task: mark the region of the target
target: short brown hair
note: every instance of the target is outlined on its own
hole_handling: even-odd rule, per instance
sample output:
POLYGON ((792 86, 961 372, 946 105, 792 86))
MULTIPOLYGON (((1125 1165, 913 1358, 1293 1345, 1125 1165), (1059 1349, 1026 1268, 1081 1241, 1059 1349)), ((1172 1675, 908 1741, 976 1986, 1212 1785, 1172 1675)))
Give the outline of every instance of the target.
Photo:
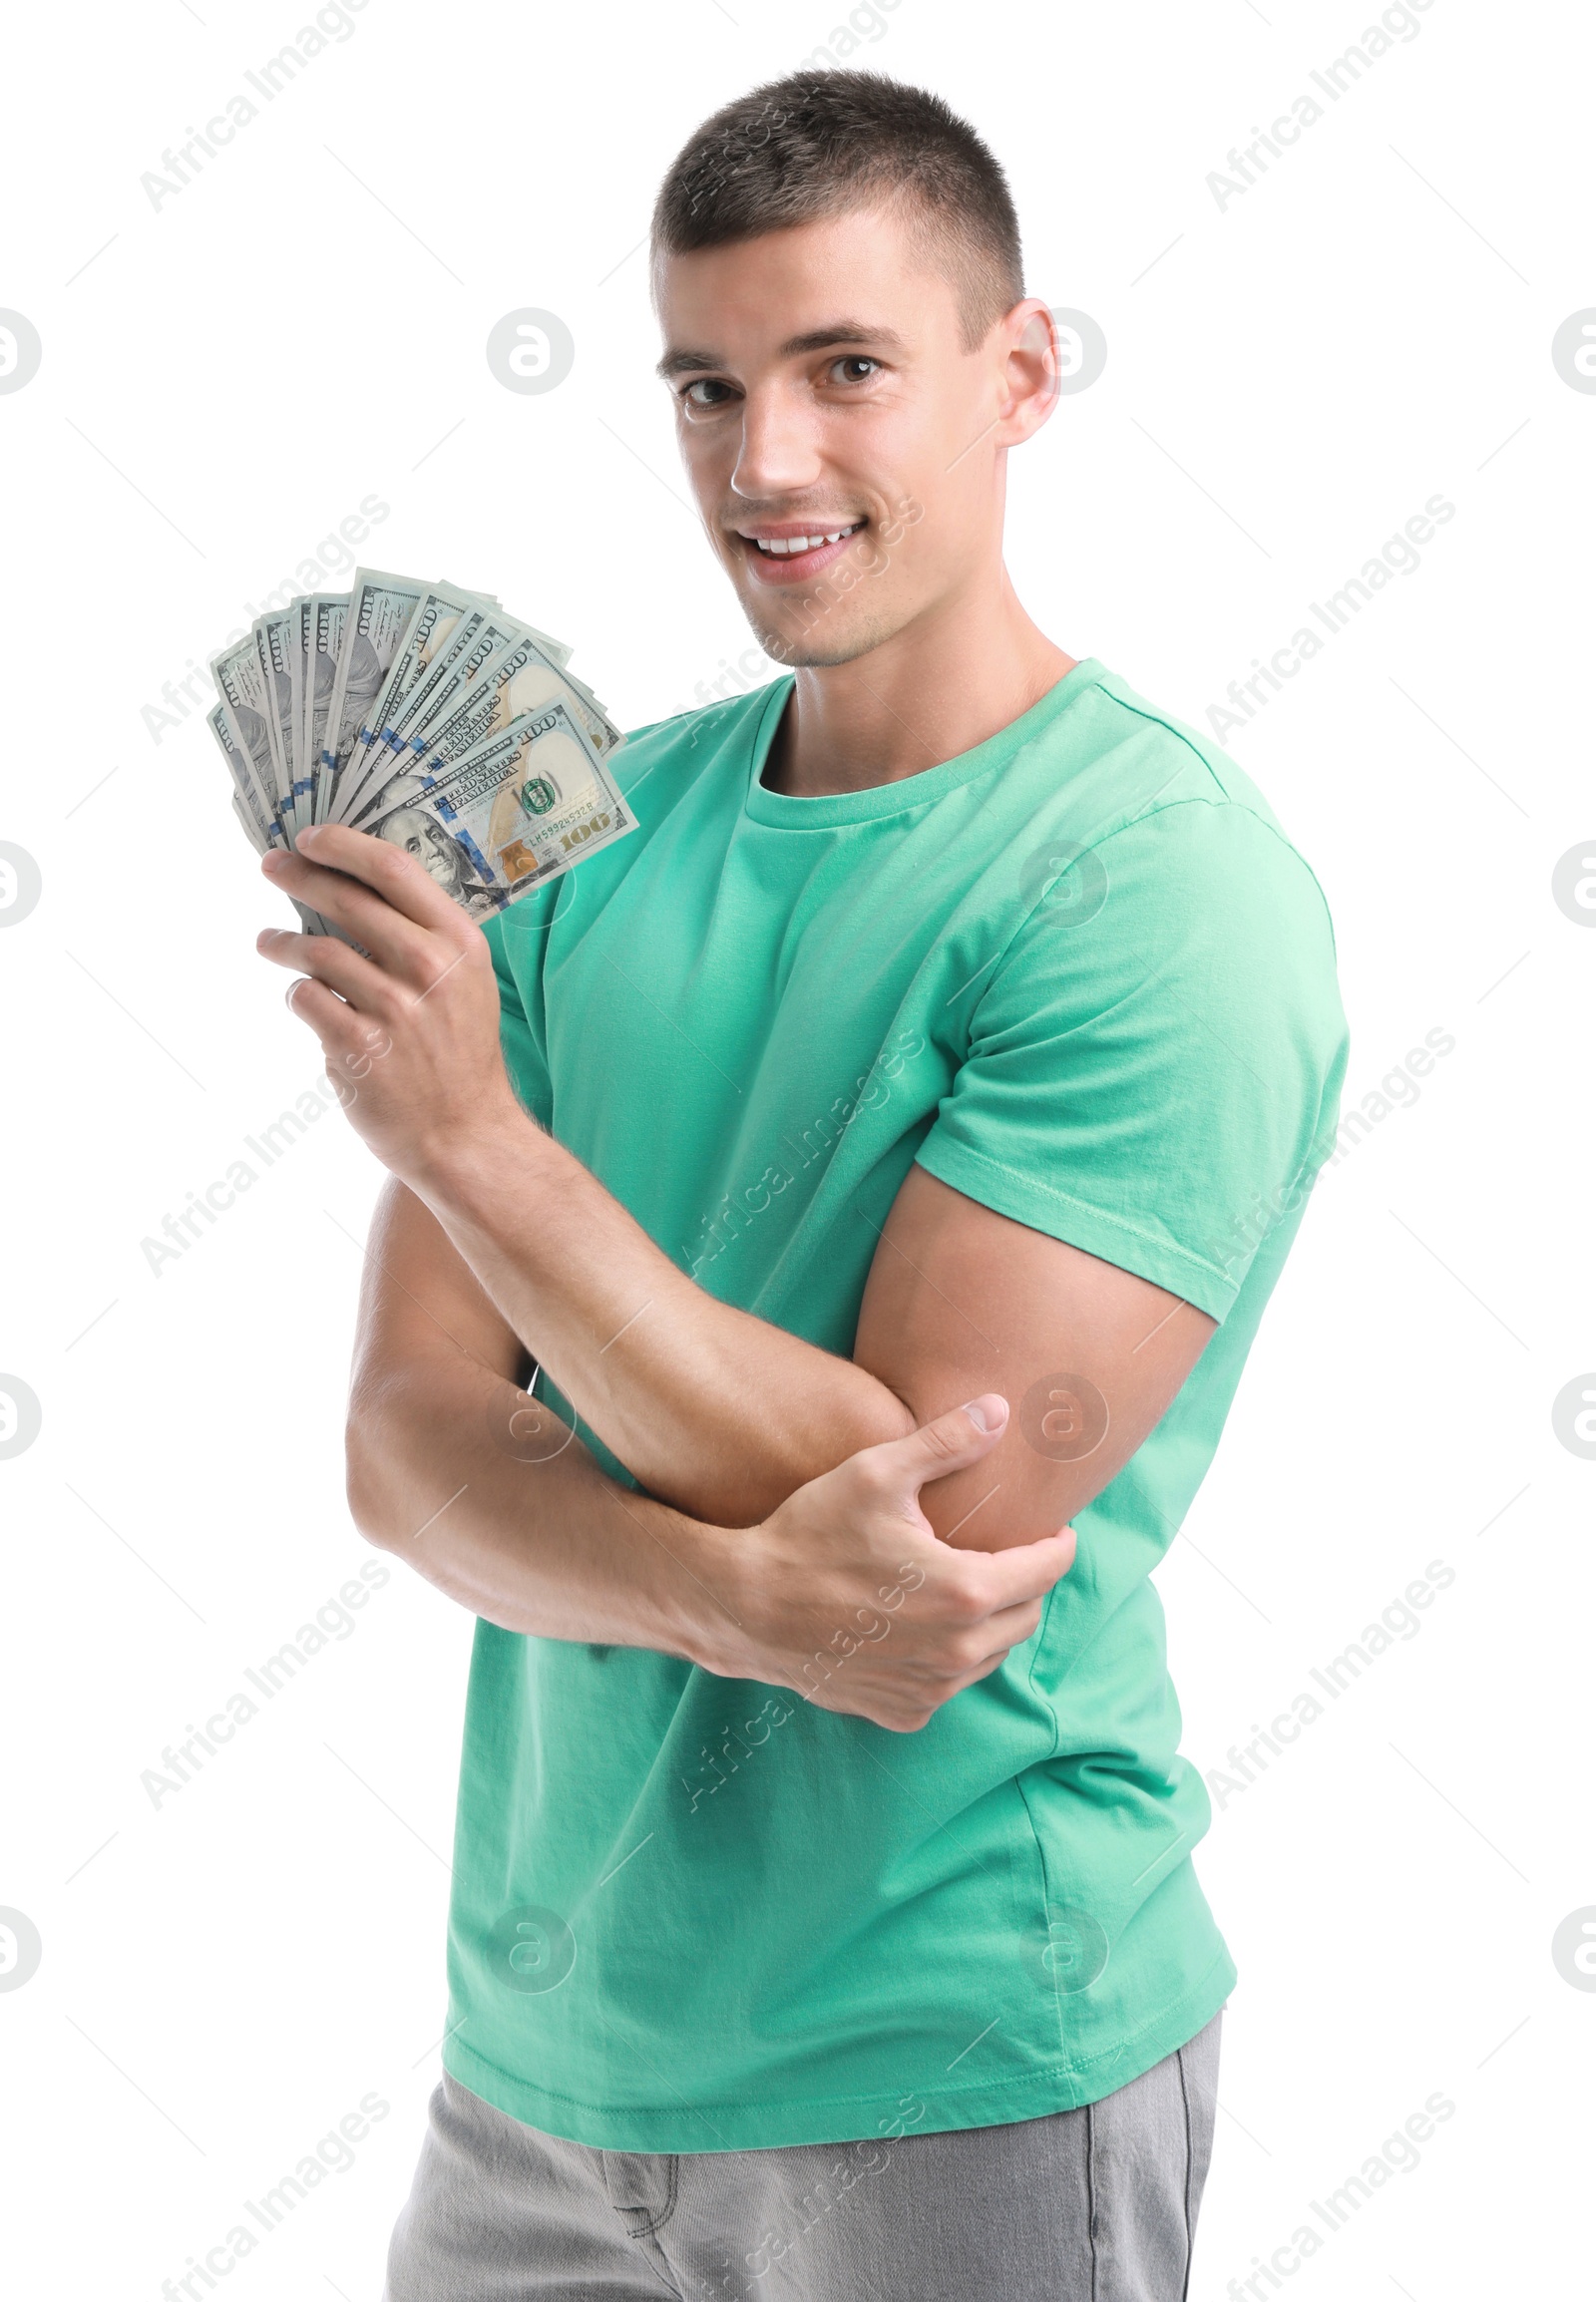
POLYGON ((930 256, 951 276, 959 297, 965 349, 972 349, 1024 292, 1017 220, 1003 171, 984 140, 937 95, 873 73, 819 69, 764 84, 717 111, 689 138, 662 181, 650 233, 655 257, 724 245, 882 202, 900 201, 919 225, 930 256))

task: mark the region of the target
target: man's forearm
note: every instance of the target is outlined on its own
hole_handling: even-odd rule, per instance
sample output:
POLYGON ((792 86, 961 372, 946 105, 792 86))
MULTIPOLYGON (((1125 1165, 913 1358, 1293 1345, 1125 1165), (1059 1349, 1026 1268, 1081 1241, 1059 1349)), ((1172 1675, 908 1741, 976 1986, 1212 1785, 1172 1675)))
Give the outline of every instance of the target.
POLYGON ((482 1126, 411 1182, 515 1333, 590 1425, 648 1491, 715 1525, 751 1525, 803 1484, 864 1446, 906 1434, 917 1419, 901 1399, 867 1370, 711 1297, 680 1271, 586 1168, 514 1105, 486 1114, 482 1126))
POLYGON ((911 1731, 1035 1632, 1046 1593, 1071 1561, 1074 1537, 1067 1532, 996 1560, 940 1543, 916 1506, 921 1488, 991 1453, 1000 1423, 962 1409, 844 1463, 801 1488, 761 1523, 737 1531, 700 1523, 606 1478, 568 1429, 465 1347, 429 1339, 396 1362, 381 1346, 382 1306, 359 1345, 349 1427, 349 1501, 362 1532, 483 1618, 517 1634, 655 1650, 727 1679, 790 1688, 817 1706, 911 1731))
POLYGON ((395 1372, 357 1371, 348 1427, 348 1493, 351 1512, 365 1537, 404 1560, 462 1606, 507 1630, 568 1640, 642 1647, 701 1660, 724 1602, 716 1592, 717 1568, 734 1536, 616 1485, 549 1409, 530 1408, 512 1384, 448 1345, 395 1372))

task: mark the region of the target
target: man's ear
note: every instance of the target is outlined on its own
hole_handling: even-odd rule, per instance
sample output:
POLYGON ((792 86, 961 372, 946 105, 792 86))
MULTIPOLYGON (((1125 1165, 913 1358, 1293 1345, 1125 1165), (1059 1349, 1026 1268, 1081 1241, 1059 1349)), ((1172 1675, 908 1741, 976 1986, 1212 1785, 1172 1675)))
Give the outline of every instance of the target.
POLYGON ((1002 403, 997 437, 1000 445, 1014 445, 1032 436, 1050 416, 1058 398, 1059 352, 1055 323, 1049 306, 1039 298, 1023 298, 996 323, 992 337, 1002 364, 1001 385, 1002 403))

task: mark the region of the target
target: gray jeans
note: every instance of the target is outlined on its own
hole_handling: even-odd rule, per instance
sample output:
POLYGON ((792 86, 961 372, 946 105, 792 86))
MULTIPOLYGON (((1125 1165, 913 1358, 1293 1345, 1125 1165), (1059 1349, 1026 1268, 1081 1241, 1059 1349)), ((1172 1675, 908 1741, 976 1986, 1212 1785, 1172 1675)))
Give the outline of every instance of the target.
POLYGON ((1212 2145, 1221 2021, 1217 2015, 1194 2040, 1134 2081, 1089 2107, 1013 2123, 861 2142, 683 2154, 616 2152, 550 2136, 503 2114, 446 2075, 432 2098, 429 2132, 390 2250, 385 2302, 1184 2302, 1193 2235, 1212 2145))

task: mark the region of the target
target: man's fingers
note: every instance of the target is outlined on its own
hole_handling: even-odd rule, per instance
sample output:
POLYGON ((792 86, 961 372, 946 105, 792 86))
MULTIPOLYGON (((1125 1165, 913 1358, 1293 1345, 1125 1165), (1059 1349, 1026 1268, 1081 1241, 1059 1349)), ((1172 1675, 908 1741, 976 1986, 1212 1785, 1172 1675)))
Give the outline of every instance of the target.
POLYGON ((907 1690, 892 1698, 877 1693, 874 1697, 828 1703, 817 1699, 817 1707, 868 1719, 871 1723, 897 1733, 920 1732, 949 1702, 981 1681, 994 1675, 1001 1666, 1002 1656, 998 1656, 938 1684, 935 1689, 907 1690))
POLYGON ((985 1652, 983 1662, 998 1663, 1017 1646, 1024 1644, 1038 1629, 1045 1600, 1030 1599, 1018 1604, 998 1609, 981 1624, 980 1631, 985 1652))
POLYGON ((387 904, 420 927, 458 929, 461 912, 418 861, 391 843, 344 825, 324 824, 311 827, 299 835, 299 851, 315 861, 365 884, 387 904))
MULTIPOLYGON (((262 861, 263 875, 305 906, 348 930, 382 964, 418 978, 426 975, 427 931, 366 883, 343 872, 276 849, 262 861)), ((461 916, 444 900, 457 923, 461 916)))
POLYGON ((334 938, 323 938, 277 930, 263 930, 256 940, 256 950, 271 962, 296 971, 330 987, 351 1006, 372 1013, 392 995, 393 980, 369 960, 334 938))
POLYGON ((284 996, 290 1011, 310 1026, 328 1053, 341 1053, 354 1044, 356 1031, 367 1029, 356 1012, 325 985, 301 976, 288 986, 284 996))
POLYGON ((908 1495, 917 1494, 921 1486, 979 1461, 998 1443, 1007 1423, 1008 1404, 999 1394, 988 1393, 931 1420, 903 1438, 883 1442, 850 1459, 870 1463, 875 1473, 901 1483, 908 1495))
POLYGON ((990 1554, 963 1554, 980 1558, 984 1585, 991 1592, 991 1611, 996 1617, 1005 1608, 1030 1602, 1045 1596, 1074 1562, 1076 1543, 1074 1528, 1067 1526, 1044 1538, 990 1554))

